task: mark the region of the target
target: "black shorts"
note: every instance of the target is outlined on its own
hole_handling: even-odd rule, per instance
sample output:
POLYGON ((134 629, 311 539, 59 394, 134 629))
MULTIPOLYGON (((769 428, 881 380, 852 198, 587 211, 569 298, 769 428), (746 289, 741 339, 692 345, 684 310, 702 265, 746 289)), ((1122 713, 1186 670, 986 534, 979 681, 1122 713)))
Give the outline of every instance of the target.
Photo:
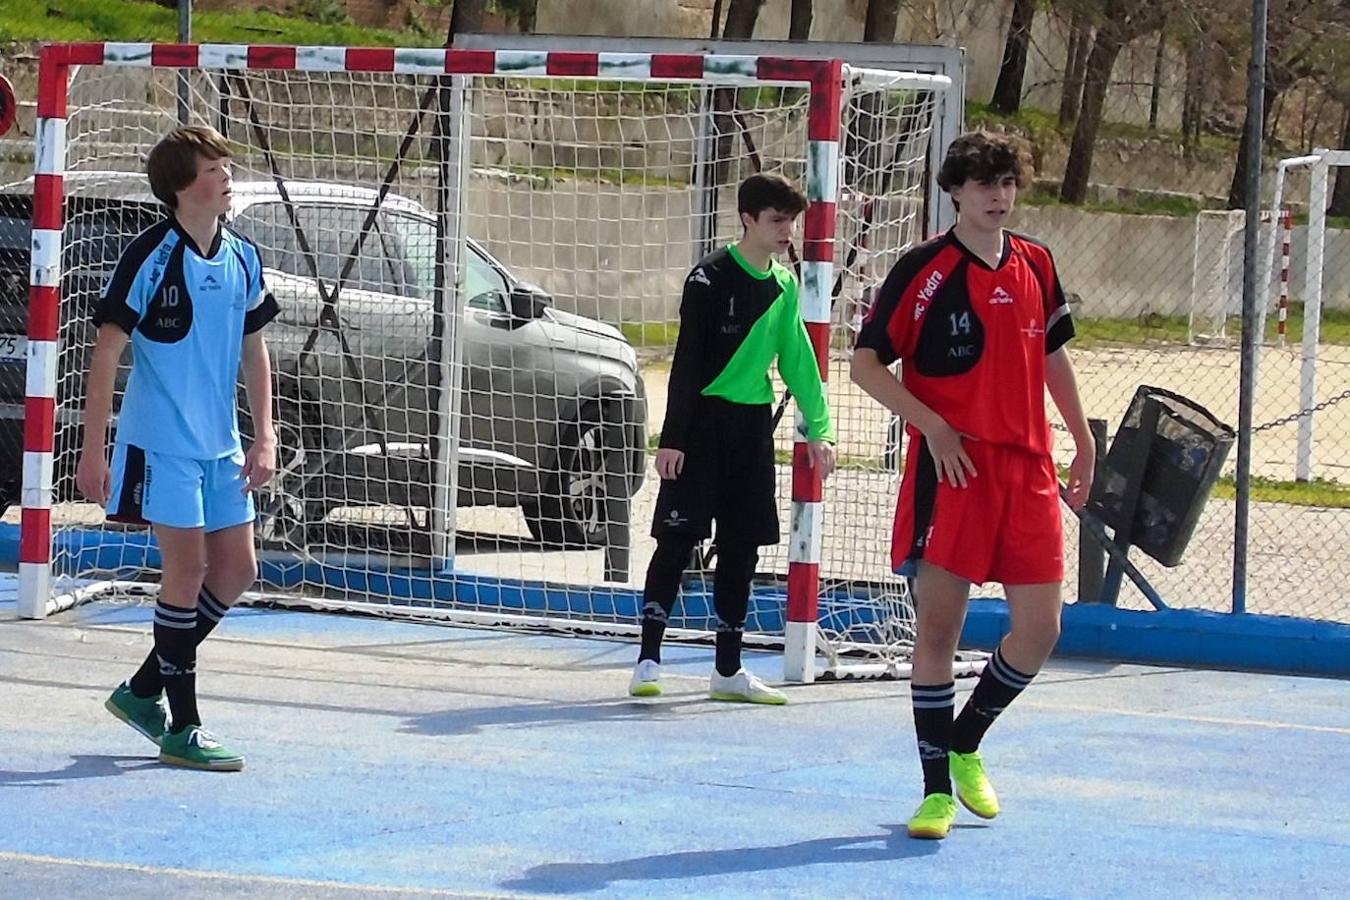
POLYGON ((675 480, 661 480, 652 527, 653 538, 674 535, 708 538, 711 534, 711 521, 716 520, 719 541, 766 545, 779 543, 780 537, 777 505, 771 406, 732 403, 718 398, 701 397, 696 407, 695 421, 691 425, 682 472, 675 480))

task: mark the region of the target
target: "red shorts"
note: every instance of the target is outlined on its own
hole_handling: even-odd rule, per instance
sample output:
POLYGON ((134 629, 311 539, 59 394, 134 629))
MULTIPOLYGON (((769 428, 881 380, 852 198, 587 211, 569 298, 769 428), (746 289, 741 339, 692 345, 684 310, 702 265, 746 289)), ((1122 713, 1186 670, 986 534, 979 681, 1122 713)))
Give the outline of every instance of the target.
POLYGON ((969 440, 962 443, 978 474, 964 488, 937 481, 935 465, 924 437, 911 434, 896 513, 892 547, 892 567, 897 572, 912 575, 920 558, 975 584, 991 581, 1014 585, 1062 582, 1065 571, 1058 475, 1051 458, 1020 448, 969 440))

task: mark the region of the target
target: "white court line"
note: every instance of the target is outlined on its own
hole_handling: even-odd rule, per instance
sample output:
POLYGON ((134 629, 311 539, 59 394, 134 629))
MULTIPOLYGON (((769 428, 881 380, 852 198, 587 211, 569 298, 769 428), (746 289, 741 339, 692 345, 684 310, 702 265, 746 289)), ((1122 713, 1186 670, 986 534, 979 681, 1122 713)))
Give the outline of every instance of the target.
POLYGON ((267 875, 251 875, 102 861, 65 858, 5 851, 0 851, 0 861, 36 863, 108 871, 115 871, 158 876, 171 875, 210 881, 330 889, 349 890, 364 895, 402 895, 465 898, 529 897, 533 895, 493 892, 457 891, 410 886, 406 887, 375 885, 267 875))
POLYGON ((1081 712, 1087 715, 1115 715, 1230 726, 1260 728, 1275 730, 1303 731, 1350 736, 1350 727, 1325 726, 1278 722, 1265 720, 1239 719, 1219 717, 1091 706, 1075 706, 1037 703, 1033 701, 1020 708, 1032 708, 1047 711, 1081 712))

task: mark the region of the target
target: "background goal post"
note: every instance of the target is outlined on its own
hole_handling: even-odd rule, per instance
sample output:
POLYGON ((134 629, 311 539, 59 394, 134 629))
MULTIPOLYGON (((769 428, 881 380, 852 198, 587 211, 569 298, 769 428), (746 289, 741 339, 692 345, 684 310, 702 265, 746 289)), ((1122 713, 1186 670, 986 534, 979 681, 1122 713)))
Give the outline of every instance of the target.
MULTIPOLYGON (((826 488, 806 465, 802 428, 788 415, 777 435, 785 543, 762 559, 748 626, 758 641, 783 645, 788 677, 811 681, 820 649, 830 670, 861 654, 885 672, 904 670, 913 615, 904 585, 885 563, 898 468, 894 423, 845 379, 850 329, 897 254, 925 236, 935 111, 950 78, 848 66, 840 61, 740 55, 73 43, 45 47, 41 67, 33 227, 20 570, 22 615, 37 616, 118 585, 154 581, 158 553, 147 534, 112 527, 73 491, 92 300, 121 247, 160 214, 142 179, 144 153, 181 117, 219 127, 235 148, 235 200, 227 223, 257 243, 284 314, 270 329, 281 458, 277 482, 259 498, 263 577, 271 603, 622 633, 635 629, 654 490, 646 453, 664 401, 661 349, 669 347, 681 283, 700 239, 719 245, 735 238, 734 185, 753 171, 780 171, 803 184, 810 200, 799 251, 803 317, 828 382, 842 466, 826 488)), ((691 571, 676 631, 706 632, 713 623, 708 580, 691 571)))

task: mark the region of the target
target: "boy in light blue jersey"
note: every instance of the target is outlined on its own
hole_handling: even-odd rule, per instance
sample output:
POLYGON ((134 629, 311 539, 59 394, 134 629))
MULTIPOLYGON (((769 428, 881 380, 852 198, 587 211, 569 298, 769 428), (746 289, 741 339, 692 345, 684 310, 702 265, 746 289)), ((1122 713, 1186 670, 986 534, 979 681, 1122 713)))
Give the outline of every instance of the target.
POLYGON ((109 711, 160 746, 160 762, 197 769, 241 770, 245 761, 202 728, 196 704, 195 675, 197 648, 257 575, 251 491, 267 483, 275 471, 270 364, 261 329, 277 314, 277 304, 266 288, 259 251, 251 242, 220 224, 231 200, 230 150, 224 138, 212 128, 192 126, 174 129, 152 149, 146 166, 151 189, 171 213, 127 246, 93 313, 98 335, 90 365, 82 450, 77 473, 77 485, 87 498, 105 505, 109 520, 152 525, 162 555, 162 581, 153 627, 154 648, 138 671, 112 693, 105 705, 109 711), (111 469, 107 459, 107 434, 117 362, 128 342, 133 346, 133 365, 118 419, 111 469), (256 438, 246 455, 241 448, 234 395, 241 362, 256 438))

